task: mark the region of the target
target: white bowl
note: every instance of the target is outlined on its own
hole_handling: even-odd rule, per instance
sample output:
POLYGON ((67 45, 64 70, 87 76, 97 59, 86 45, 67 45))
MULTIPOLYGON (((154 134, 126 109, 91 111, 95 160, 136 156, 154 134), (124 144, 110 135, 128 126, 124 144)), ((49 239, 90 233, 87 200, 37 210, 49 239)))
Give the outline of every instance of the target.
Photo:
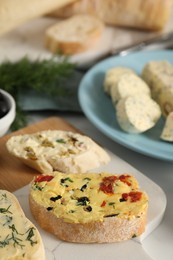
POLYGON ((4 96, 7 101, 10 108, 7 114, 1 118, 0 119, 0 137, 4 135, 9 129, 11 125, 15 118, 16 112, 16 104, 14 98, 7 92, 1 89, 0 90, 0 91, 4 96))

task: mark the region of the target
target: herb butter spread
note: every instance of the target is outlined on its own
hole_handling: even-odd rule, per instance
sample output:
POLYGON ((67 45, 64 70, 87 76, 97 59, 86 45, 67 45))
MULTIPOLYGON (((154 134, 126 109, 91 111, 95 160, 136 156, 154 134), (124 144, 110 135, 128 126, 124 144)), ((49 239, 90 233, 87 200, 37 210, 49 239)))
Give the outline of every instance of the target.
POLYGON ((151 61, 146 64, 142 72, 142 77, 148 84, 151 90, 152 96, 158 103, 160 105, 163 115, 166 116, 172 111, 173 111, 173 66, 168 61, 162 60, 164 61, 151 61))
POLYGON ((161 139, 166 141, 173 142, 173 112, 172 112, 167 116, 165 124, 160 137, 161 137, 161 139))
POLYGON ((118 103, 116 107, 116 117, 119 124, 122 129, 127 132, 132 133, 141 133, 146 131, 154 126, 155 126, 161 115, 161 111, 159 105, 152 99, 148 96, 147 95, 143 95, 137 94, 139 95, 130 96, 121 99, 118 103))
POLYGON ((64 172, 82 172, 99 167, 102 164, 108 163, 110 159, 106 151, 94 142, 93 140, 86 136, 80 134, 74 133, 68 131, 52 130, 48 130, 46 131, 42 131, 31 134, 21 135, 12 137, 8 140, 7 145, 9 152, 21 159, 28 165, 37 169, 42 173, 50 173, 56 170, 64 172))
POLYGON ((135 73, 132 69, 124 67, 112 67, 114 68, 110 68, 106 73, 104 81, 104 90, 109 96, 111 93, 111 89, 114 88, 121 77, 125 74, 135 74, 135 73))
POLYGON ((141 79, 141 78, 134 74, 126 73, 127 74, 123 74, 123 75, 111 89, 111 97, 114 104, 115 104, 121 99, 125 97, 132 96, 137 94, 151 96, 151 92, 149 87, 145 82, 145 81, 141 79))
POLYGON ((8 260, 20 259, 30 260, 28 259, 36 260, 38 259, 43 260, 45 259, 44 255, 44 251, 41 240, 40 236, 36 228, 25 216, 21 209, 19 204, 14 195, 4 190, 0 190, 0 260, 8 260))
POLYGON ((148 206, 148 199, 147 195, 139 190, 138 184, 135 178, 127 174, 115 175, 108 173, 94 173, 64 174, 59 172, 55 172, 54 175, 41 175, 36 177, 32 183, 31 190, 31 196, 38 204, 43 206, 48 211, 56 215, 57 218, 61 218, 66 222, 77 223, 102 222, 105 218, 114 217, 126 219, 140 218, 141 216, 148 206))

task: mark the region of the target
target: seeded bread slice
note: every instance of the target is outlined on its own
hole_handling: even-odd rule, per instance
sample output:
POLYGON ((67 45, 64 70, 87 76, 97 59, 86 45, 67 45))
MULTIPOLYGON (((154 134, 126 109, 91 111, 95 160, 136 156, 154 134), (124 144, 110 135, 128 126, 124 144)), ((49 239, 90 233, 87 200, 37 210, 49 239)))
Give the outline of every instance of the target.
POLYGON ((29 198, 31 211, 34 217, 41 227, 49 232, 54 234, 59 239, 71 242, 82 243, 105 243, 123 241, 139 235, 143 233, 145 229, 147 215, 148 201, 147 195, 139 189, 138 182, 134 177, 127 174, 118 175, 107 173, 95 173, 67 174, 65 178, 63 173, 55 172, 54 175, 42 175, 35 178, 31 184, 30 194, 29 198))
POLYGON ((83 172, 99 167, 100 165, 108 163, 110 159, 106 151, 97 144, 90 138, 86 136, 80 134, 74 133, 68 131, 52 130, 43 131, 37 132, 33 134, 20 135, 11 137, 7 142, 7 148, 10 153, 15 156, 21 160, 26 164, 36 169, 42 173, 51 173, 56 170, 64 172, 83 172))

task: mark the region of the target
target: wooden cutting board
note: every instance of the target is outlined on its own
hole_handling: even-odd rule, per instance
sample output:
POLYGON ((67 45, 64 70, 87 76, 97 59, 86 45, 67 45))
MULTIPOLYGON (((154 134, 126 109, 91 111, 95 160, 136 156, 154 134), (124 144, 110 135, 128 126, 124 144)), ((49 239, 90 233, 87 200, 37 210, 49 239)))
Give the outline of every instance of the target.
POLYGON ((14 135, 25 134, 33 133, 42 130, 49 130, 47 129, 54 130, 65 130, 75 132, 79 132, 79 130, 78 130, 63 119, 61 118, 53 117, 49 117, 51 118, 46 119, 35 124, 29 126, 13 133, 0 138, 0 189, 5 189, 12 192, 26 185, 32 180, 34 176, 39 174, 39 172, 26 166, 16 158, 9 154, 9 153, 6 148, 6 142, 10 137, 14 135))

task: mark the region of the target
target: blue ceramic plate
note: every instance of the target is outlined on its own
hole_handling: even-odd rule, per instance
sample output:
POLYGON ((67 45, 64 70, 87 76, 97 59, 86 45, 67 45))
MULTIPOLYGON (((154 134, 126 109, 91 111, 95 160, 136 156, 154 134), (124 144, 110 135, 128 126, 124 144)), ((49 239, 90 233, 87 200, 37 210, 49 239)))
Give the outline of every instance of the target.
POLYGON ((110 98, 104 93, 103 86, 103 82, 106 71, 110 68, 116 66, 123 66, 128 67, 134 69, 136 73, 140 74, 144 66, 148 61, 155 60, 167 60, 173 64, 173 51, 167 50, 161 50, 157 51, 142 51, 133 53, 126 56, 111 57, 101 62, 96 65, 86 73, 81 82, 79 88, 79 101, 82 109, 85 114, 88 118, 99 130, 112 139, 118 143, 133 150, 149 156, 166 160, 173 161, 173 143, 163 142, 165 141, 160 140, 160 136, 164 123, 163 117, 156 125, 156 126, 144 133, 140 134, 130 134, 125 132, 121 130, 116 120, 115 114, 115 110, 113 106, 110 98))

